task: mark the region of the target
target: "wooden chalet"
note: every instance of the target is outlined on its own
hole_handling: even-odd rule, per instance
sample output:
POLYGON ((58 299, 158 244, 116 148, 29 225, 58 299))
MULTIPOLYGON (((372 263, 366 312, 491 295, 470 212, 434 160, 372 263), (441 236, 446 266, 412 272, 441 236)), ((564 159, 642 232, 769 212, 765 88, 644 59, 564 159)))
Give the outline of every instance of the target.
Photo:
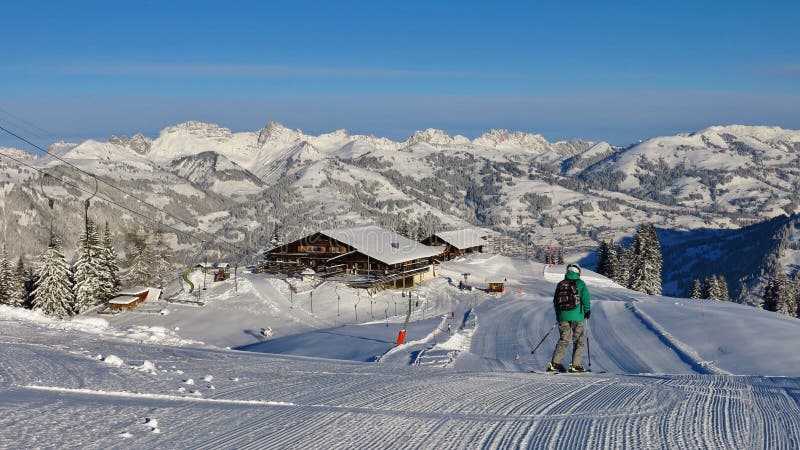
POLYGON ((427 275, 433 273, 434 258, 441 254, 443 249, 428 246, 404 237, 391 231, 375 226, 362 226, 321 231, 265 252, 268 269, 274 272, 300 273, 307 268, 311 268, 321 277, 339 276, 351 286, 368 288, 375 287, 386 287, 405 288, 421 281, 427 275))
POLYGON ((160 299, 161 295, 161 289, 142 287, 135 287, 120 291, 118 295, 110 300, 109 301, 109 308, 113 310, 133 309, 138 305, 146 301, 156 301, 160 299))
POLYGON ((441 256, 442 260, 449 260, 461 256, 465 254, 483 252, 483 248, 488 242, 489 237, 488 233, 476 228, 440 232, 436 233, 421 241, 423 244, 431 246, 443 246, 444 250, 441 256))

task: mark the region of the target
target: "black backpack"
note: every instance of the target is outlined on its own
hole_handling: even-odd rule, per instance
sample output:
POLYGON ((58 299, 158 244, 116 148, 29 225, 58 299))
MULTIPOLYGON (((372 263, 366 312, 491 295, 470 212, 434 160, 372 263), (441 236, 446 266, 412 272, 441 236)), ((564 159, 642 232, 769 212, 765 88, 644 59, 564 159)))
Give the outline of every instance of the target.
POLYGON ((554 307, 558 311, 572 310, 578 306, 580 301, 576 282, 573 280, 568 280, 566 279, 559 282, 556 288, 553 300, 554 307))

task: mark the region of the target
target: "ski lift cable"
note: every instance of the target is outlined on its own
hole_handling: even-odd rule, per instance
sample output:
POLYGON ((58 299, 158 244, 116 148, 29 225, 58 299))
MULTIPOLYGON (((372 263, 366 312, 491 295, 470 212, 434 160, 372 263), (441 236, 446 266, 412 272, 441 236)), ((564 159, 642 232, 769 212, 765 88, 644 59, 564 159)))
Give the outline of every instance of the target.
MULTIPOLYGON (((0 157, 3 157, 12 160, 18 164, 37 171, 43 175, 43 177, 50 177, 66 185, 74 188, 86 194, 92 194, 93 192, 84 188, 77 184, 51 174, 41 169, 26 163, 6 154, 0 153, 0 157)), ((112 204, 124 210, 151 222, 155 222, 155 220, 143 214, 102 196, 97 196, 96 198, 107 203, 112 204)), ((187 237, 194 238, 196 237, 189 232, 184 231, 166 224, 164 226, 187 237)), ((42 189, 43 195, 47 198, 49 207, 52 209, 54 200, 48 196, 42 189)))
MULTIPOLYGON (((95 175, 77 166, 31 142, 23 137, 16 134, 1 125, 0 129, 13 136, 74 168, 79 171, 95 179, 96 182, 100 182, 152 208, 205 235, 212 236, 212 240, 220 242, 229 247, 238 251, 245 251, 246 249, 234 244, 216 238, 213 234, 206 232, 178 217, 112 184, 99 178, 95 175)), ((103 200, 144 218, 154 223, 154 219, 135 211, 109 199, 103 199, 103 200)), ((41 173, 45 173, 44 171, 10 156, 5 154, 0 155, 13 160, 20 164, 33 169, 41 173)), ((187 236, 195 237, 194 235, 177 229, 171 226, 164 224, 166 226, 175 231, 187 236)), ((84 189, 77 185, 59 179, 66 184, 71 185, 86 193, 91 194, 91 192, 84 189)), ((48 175, 56 179, 58 178, 52 175, 48 175)))
POLYGON ((170 217, 190 227, 197 228, 184 220, 166 211, 161 208, 138 197, 113 184, 98 178, 93 174, 84 169, 81 168, 59 156, 47 150, 25 138, 15 133, 0 125, 0 130, 1 130, 18 139, 32 146, 50 156, 64 163, 82 173, 92 177, 106 185, 156 210, 161 212, 170 217))

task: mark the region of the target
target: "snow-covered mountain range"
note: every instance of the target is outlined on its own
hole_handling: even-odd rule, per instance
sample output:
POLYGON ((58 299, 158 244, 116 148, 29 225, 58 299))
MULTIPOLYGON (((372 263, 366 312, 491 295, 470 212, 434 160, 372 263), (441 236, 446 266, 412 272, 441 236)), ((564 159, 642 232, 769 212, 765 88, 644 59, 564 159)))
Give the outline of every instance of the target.
MULTIPOLYGON (((139 134, 129 138, 113 136, 106 142, 58 143, 50 147, 54 153, 122 188, 124 193, 100 184, 99 197, 111 199, 168 224, 191 231, 191 227, 156 213, 131 197, 135 195, 210 233, 218 240, 236 242, 252 250, 244 259, 253 260, 277 223, 286 237, 294 237, 318 228, 372 222, 391 227, 403 220, 423 234, 432 230, 473 224, 497 230, 496 246, 519 254, 528 240, 539 249, 551 245, 563 246, 569 258, 578 259, 596 247, 598 240, 628 236, 640 222, 650 222, 669 230, 734 229, 800 211, 800 131, 758 126, 711 127, 694 133, 652 138, 626 148, 579 139, 549 143, 542 135, 494 129, 472 140, 434 129, 420 130, 402 142, 369 135, 352 135, 343 129, 315 136, 271 122, 258 131, 238 132, 212 124, 192 121, 165 128, 154 140, 139 134)), ((51 221, 68 243, 76 241, 82 222, 82 200, 88 196, 0 157, 0 203, 3 207, 5 240, 9 253, 34 256, 45 244, 51 221), (57 200, 51 212, 45 197, 57 200)), ((26 159, 29 163, 93 190, 92 180, 50 157, 37 157, 12 149, 0 149, 26 159)), ((143 219, 100 201, 93 201, 90 215, 121 233, 143 219)), ((196 255, 203 240, 206 252, 227 253, 224 245, 202 236, 193 239, 175 236, 173 242, 180 255, 196 255)))

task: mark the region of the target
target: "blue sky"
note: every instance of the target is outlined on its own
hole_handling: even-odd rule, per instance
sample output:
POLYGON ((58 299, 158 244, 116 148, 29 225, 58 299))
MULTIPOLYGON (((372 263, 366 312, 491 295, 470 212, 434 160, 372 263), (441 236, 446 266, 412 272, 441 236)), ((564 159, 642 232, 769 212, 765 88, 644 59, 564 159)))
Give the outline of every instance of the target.
MULTIPOLYGON (((43 145, 57 139, 75 140, 138 132, 153 135, 166 126, 191 119, 214 122, 236 130, 256 130, 271 119, 314 134, 340 128, 403 139, 416 129, 432 127, 473 137, 493 127, 540 133, 551 140, 579 137, 622 145, 650 136, 697 130, 713 124, 766 124, 800 129, 800 2, 593 2, 512 2, 426 1, 247 2, 233 0, 226 2, 30 2, 6 2, 0 22, 0 123, 19 130, 43 145)), ((13 143, 1 136, 1 144, 13 143)))

